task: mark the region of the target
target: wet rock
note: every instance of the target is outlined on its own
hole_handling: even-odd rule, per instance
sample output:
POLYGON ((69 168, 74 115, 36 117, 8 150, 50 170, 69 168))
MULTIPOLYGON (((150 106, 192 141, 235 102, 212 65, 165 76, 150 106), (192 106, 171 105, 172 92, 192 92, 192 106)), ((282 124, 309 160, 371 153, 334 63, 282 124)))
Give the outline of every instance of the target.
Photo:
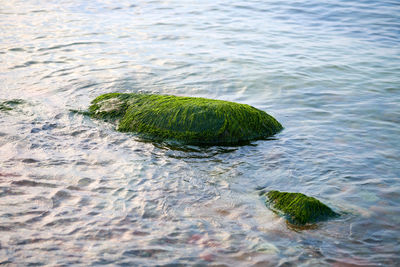
POLYGON ((289 223, 296 225, 303 225, 311 223, 314 223, 338 216, 333 210, 318 200, 300 193, 294 193, 274 191, 270 191, 264 195, 267 197, 266 202, 267 206, 272 210, 287 219, 289 223))
POLYGON ((157 141, 174 140, 187 144, 221 145, 228 144, 236 144, 269 137, 277 133, 283 128, 279 122, 265 112, 248 105, 219 100, 191 97, 185 97, 166 95, 109 93, 100 96, 93 100, 88 112, 91 117, 113 122, 117 125, 117 130, 123 132, 132 132, 137 133, 144 137, 157 141))

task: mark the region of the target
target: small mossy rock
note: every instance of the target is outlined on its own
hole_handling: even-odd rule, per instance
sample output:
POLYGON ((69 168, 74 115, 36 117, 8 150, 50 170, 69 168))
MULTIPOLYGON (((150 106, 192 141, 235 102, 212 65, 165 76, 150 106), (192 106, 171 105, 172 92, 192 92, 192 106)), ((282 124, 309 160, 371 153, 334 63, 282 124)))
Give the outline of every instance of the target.
POLYGON ((271 191, 265 194, 267 198, 266 203, 273 211, 286 217, 289 222, 295 225, 303 225, 317 222, 325 220, 339 215, 327 206, 316 199, 305 195, 300 193, 294 193, 274 191, 271 191))
POLYGON ((24 104, 25 102, 24 100, 20 99, 11 99, 13 100, 0 101, 0 111, 8 111, 13 110, 16 105, 24 104))
POLYGON ((248 105, 219 100, 194 97, 184 97, 168 95, 142 94, 134 93, 112 93, 102 95, 93 100, 89 109, 89 115, 94 118, 102 119, 116 123, 118 131, 137 133, 154 140, 175 140, 187 144, 214 145, 233 144, 266 138, 275 134, 283 128, 279 122, 265 112, 248 105))

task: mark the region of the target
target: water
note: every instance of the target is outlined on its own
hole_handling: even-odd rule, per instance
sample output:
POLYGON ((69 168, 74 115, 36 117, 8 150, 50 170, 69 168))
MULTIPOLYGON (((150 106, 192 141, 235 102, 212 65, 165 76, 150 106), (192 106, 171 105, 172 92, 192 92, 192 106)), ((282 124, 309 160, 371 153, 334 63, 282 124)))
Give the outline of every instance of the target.
POLYGON ((3 1, 0 10, 0 99, 4 108, 0 108, 0 264, 20 265, 113 265, 144 266, 189 265, 264 266, 311 265, 392 266, 400 264, 400 5, 398 1, 314 1, 106 1, 10 1, 3 1), (126 92, 140 91, 213 98, 246 103, 266 111, 278 119, 286 128, 272 139, 237 147, 195 147, 173 148, 165 145, 141 142, 134 136, 114 131, 111 125, 72 113, 69 109, 85 109, 93 97, 113 91, 126 92), (259 191, 272 189, 304 193, 318 198, 343 215, 339 218, 319 224, 311 229, 294 229, 265 207, 259 191))

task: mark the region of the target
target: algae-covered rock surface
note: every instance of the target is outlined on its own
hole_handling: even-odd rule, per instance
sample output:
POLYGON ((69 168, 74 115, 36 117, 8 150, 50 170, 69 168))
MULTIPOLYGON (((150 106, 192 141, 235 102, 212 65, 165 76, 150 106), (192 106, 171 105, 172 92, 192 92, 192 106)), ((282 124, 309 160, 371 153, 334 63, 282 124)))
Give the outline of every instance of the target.
POLYGON ((189 144, 219 145, 228 144, 235 144, 269 137, 282 130, 282 125, 275 119, 265 112, 248 105, 225 101, 194 97, 185 97, 169 95, 144 94, 134 93, 111 93, 99 96, 93 100, 89 109, 89 115, 94 118, 102 119, 116 123, 118 131, 137 133, 154 140, 174 140, 189 144))
POLYGON ((284 216, 290 223, 297 225, 303 225, 317 222, 321 221, 338 216, 333 210, 318 200, 300 193, 295 193, 275 191, 271 191, 265 194, 267 198, 266 202, 267 206, 271 208, 275 212, 279 214, 284 216))
POLYGON ((20 99, 11 99, 13 100, 0 101, 0 111, 10 111, 14 109, 16 105, 24 104, 25 102, 24 100, 20 99))

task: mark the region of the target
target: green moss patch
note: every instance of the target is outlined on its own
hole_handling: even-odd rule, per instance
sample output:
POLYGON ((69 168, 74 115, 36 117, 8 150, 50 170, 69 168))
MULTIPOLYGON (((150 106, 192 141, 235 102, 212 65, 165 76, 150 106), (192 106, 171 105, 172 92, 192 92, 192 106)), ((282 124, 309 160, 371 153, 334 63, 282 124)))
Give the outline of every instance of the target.
POLYGON ((233 144, 270 137, 282 129, 281 124, 265 112, 248 105, 219 100, 191 97, 184 97, 168 95, 110 93, 98 97, 92 101, 89 111, 91 117, 105 120, 117 123, 117 131, 138 133, 153 140, 174 140, 189 144, 203 144, 208 145, 233 144))
POLYGON ((2 101, 0 103, 0 111, 8 111, 13 110, 15 106, 26 103, 25 102, 25 101, 21 99, 14 99, 10 100, 2 101))
POLYGON ((271 208, 275 212, 279 214, 284 216, 290 223, 297 225, 303 225, 317 222, 338 216, 339 215, 327 206, 316 199, 305 195, 300 193, 294 193, 274 191, 271 191, 265 194, 267 198, 266 202, 267 206, 271 208))

